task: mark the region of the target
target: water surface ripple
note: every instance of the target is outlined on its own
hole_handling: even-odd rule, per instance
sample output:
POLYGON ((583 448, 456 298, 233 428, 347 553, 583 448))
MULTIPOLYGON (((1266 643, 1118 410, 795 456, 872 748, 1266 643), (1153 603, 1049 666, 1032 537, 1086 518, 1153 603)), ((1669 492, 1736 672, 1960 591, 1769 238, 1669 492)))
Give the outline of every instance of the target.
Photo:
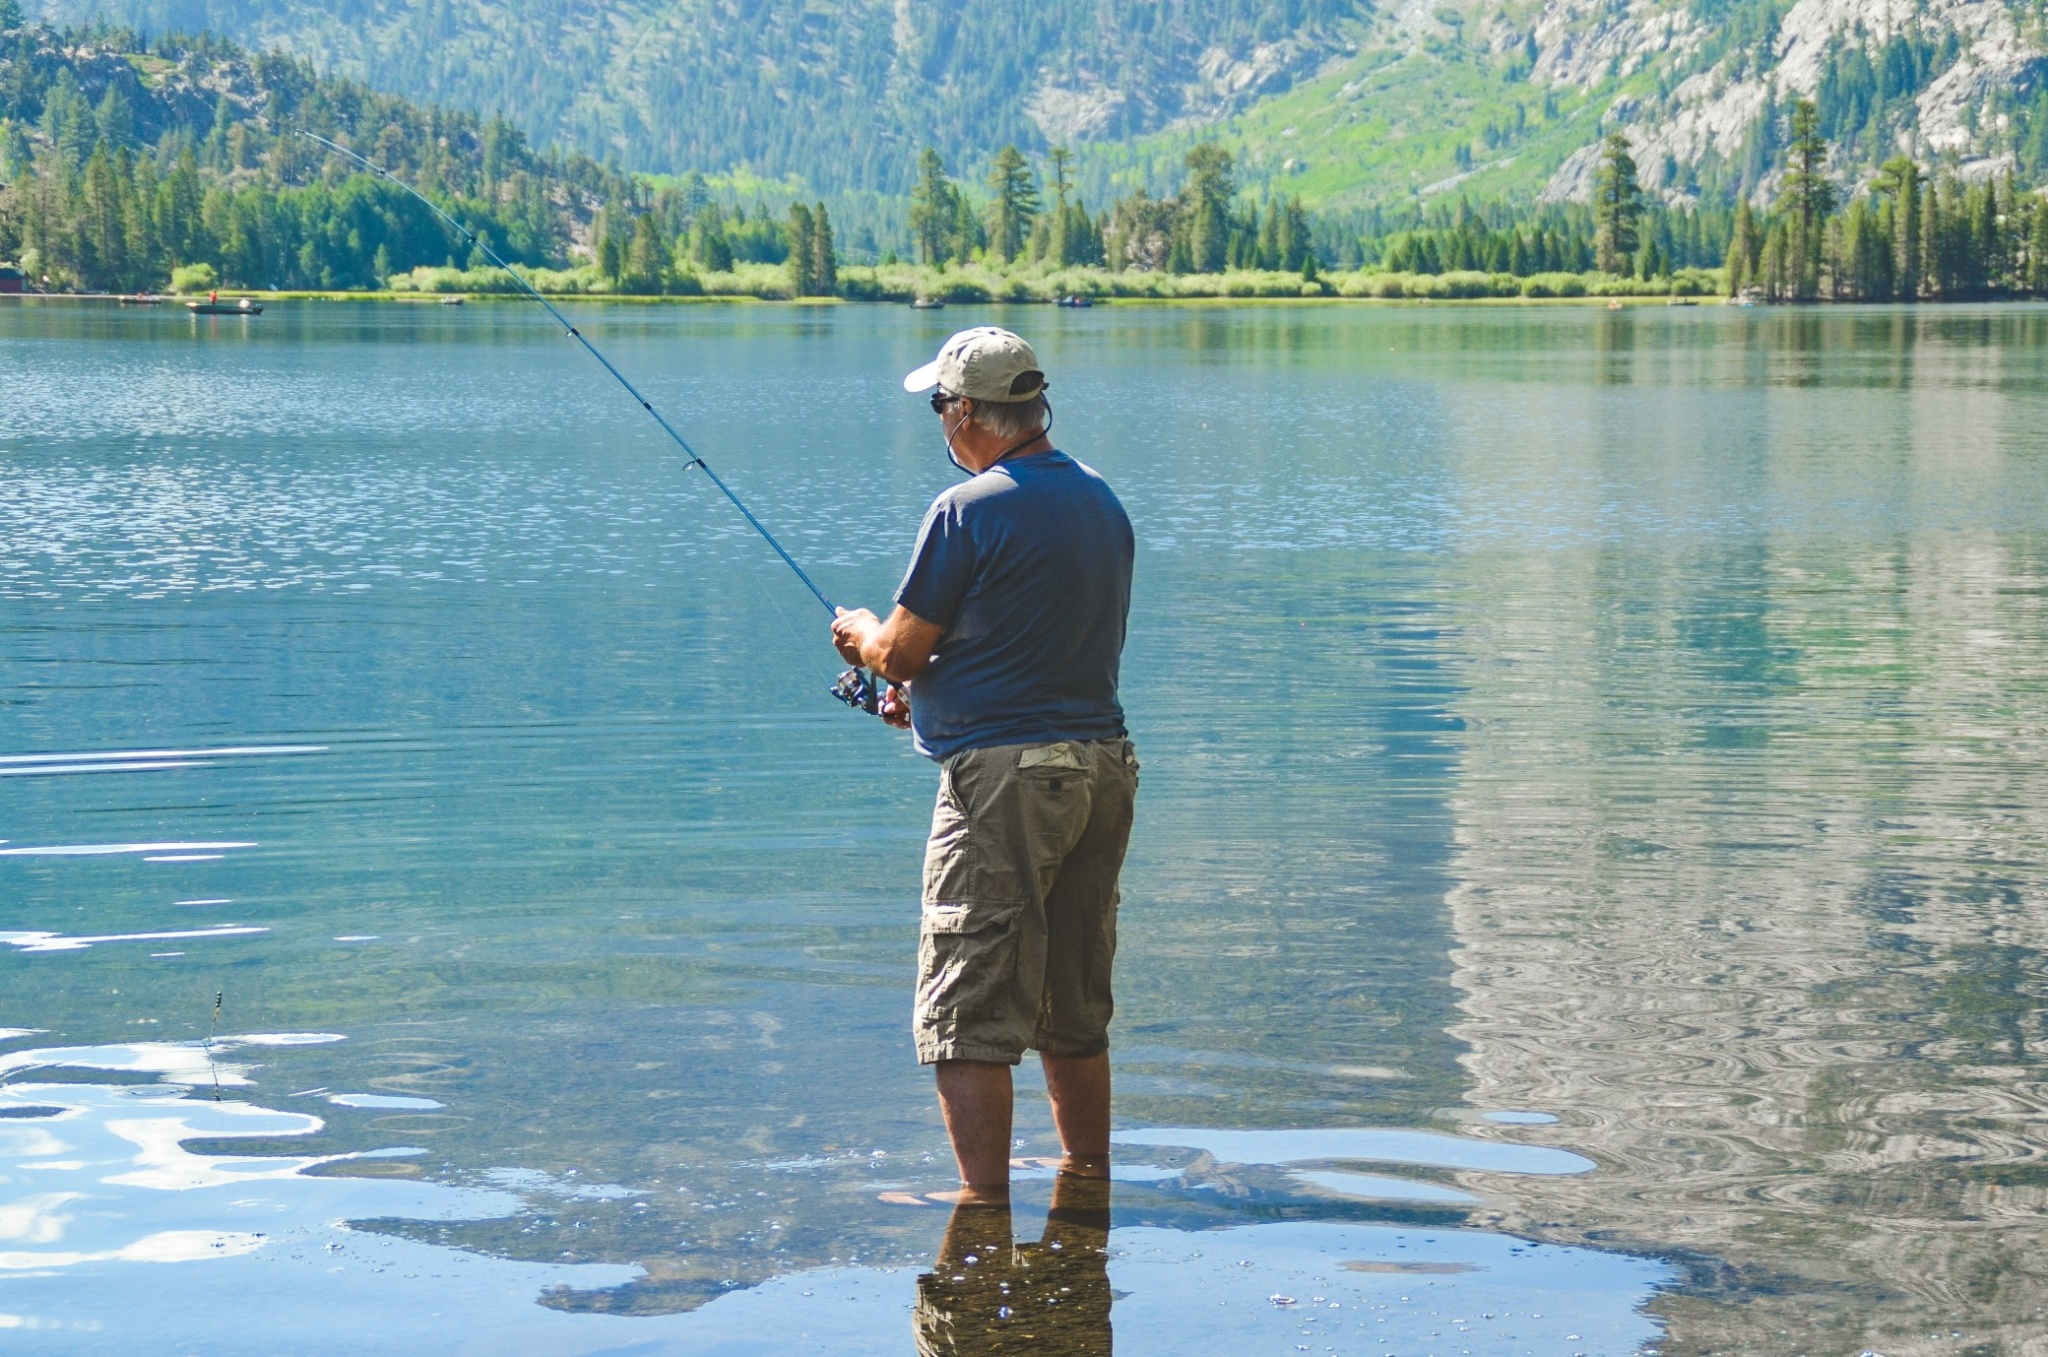
MULTIPOLYGON (((992 318, 1027 329, 1054 375, 1061 441, 1118 485, 1142 541, 1126 689, 1146 784, 1126 890, 1117 1043, 1121 1161, 1107 1255, 1076 1281, 1126 1352, 2036 1353, 2048 1320, 2043 1054, 2048 712, 2048 312, 2035 307, 1740 312, 1212 307, 989 312, 697 306, 593 308, 579 317, 840 600, 884 604, 924 503, 949 480, 924 408, 894 384, 954 327, 992 318)), ((255 323, 27 303, 0 318, 0 1023, 0 1324, 20 1351, 134 1350, 139 1332, 220 1350, 540 1351, 903 1352, 953 1284, 942 1214, 877 1201, 947 1181, 945 1142, 906 1036, 918 858, 934 778, 895 736, 832 705, 817 605, 613 389, 526 308, 281 305, 255 323)), ((1015 1259, 1051 1259, 1050 1186, 1022 1176, 1015 1259)), ((1025 1107, 1021 1152, 1052 1148, 1043 1110, 1025 1107)))

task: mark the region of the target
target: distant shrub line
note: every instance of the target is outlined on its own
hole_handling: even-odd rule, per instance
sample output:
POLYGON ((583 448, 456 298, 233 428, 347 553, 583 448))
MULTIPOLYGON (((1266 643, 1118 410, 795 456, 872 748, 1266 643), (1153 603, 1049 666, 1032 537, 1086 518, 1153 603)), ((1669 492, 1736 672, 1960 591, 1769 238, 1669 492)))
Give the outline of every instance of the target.
MULTIPOLYGON (((1002 302, 1047 303, 1070 297, 1097 299, 1297 298, 1304 297, 1432 300, 1714 295, 1722 289, 1718 270, 1680 270, 1667 278, 1557 272, 1520 277, 1471 270, 1432 274, 1367 270, 1325 274, 1308 283, 1297 273, 1267 270, 1237 270, 1204 274, 1116 271, 1095 267, 1002 270, 977 263, 943 268, 898 264, 841 266, 837 294, 849 300, 900 303, 922 298, 958 304, 1002 302)), ((679 273, 661 293, 618 288, 591 265, 565 270, 521 268, 521 276, 544 294, 570 296, 689 296, 787 299, 800 296, 783 266, 740 263, 725 271, 679 273)), ((519 292, 517 285, 499 270, 434 267, 391 276, 386 285, 394 292, 482 295, 519 292)))

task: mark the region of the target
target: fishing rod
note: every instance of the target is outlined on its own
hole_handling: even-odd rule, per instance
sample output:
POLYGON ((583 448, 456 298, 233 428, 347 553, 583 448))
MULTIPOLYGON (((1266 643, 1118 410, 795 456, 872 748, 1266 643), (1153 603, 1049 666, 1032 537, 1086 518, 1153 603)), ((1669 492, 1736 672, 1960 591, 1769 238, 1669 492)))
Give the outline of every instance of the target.
MULTIPOLYGON (((395 174, 345 146, 301 128, 296 133, 345 157, 417 199, 543 307, 568 336, 576 340, 650 416, 686 456, 685 470, 693 467, 702 471, 802 582, 831 616, 838 610, 810 576, 709 464, 577 327, 491 248, 488 241, 395 174)), ((837 699, 872 715, 879 715, 885 684, 864 669, 852 668, 840 674, 831 691, 837 699)))

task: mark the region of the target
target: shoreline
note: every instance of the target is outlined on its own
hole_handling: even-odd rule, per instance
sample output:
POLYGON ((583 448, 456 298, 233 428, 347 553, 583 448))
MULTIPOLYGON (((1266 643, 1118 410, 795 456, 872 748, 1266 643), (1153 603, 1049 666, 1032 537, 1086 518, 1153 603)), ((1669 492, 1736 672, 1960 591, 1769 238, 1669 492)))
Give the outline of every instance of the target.
MULTIPOLYGON (((1091 298, 1091 309, 1161 306, 1177 307, 1316 306, 1338 305, 1392 308, 1532 308, 1587 307, 1611 310, 1648 308, 1679 309, 1724 307, 1764 310, 1855 307, 1938 308, 1955 306, 2044 304, 2048 297, 1992 297, 1883 302, 1821 299, 1797 302, 1755 302, 1748 308, 1728 297, 1683 295, 1675 302, 1669 294, 1593 296, 1382 297, 1333 293, 1317 296, 1120 296, 1091 298)), ((904 300, 839 296, 767 297, 749 293, 686 294, 544 293, 549 302, 648 305, 761 305, 803 308, 862 306, 909 308, 904 300)), ((279 302, 365 302, 406 305, 446 305, 451 297, 461 297, 463 305, 531 301, 527 294, 510 292, 447 293, 356 290, 276 290, 236 289, 227 299, 247 298, 266 305, 279 302)), ((83 293, 0 293, 0 302, 56 302, 118 306, 133 294, 83 293)), ((985 301, 948 302, 946 307, 1039 307, 1062 310, 1054 302, 1030 298, 992 298, 985 301)), ((180 311, 199 297, 157 293, 159 310, 180 311)))

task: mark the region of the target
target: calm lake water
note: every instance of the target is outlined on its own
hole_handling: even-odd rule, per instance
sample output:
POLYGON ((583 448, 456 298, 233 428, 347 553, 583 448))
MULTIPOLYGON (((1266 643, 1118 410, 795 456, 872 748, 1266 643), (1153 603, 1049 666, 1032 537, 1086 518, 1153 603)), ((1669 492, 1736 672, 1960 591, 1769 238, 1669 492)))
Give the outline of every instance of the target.
MULTIPOLYGON (((2048 310, 1103 308, 1092 312, 711 306, 589 308, 578 317, 841 602, 886 604, 924 503, 951 479, 924 404, 895 383, 956 327, 992 319, 1027 332, 1051 370, 1059 441, 1118 486, 1142 544, 1125 693, 1146 776, 1126 896, 1115 1051, 1120 1157, 1107 1250, 1090 1211, 1047 1221, 1049 1181, 1020 1181, 1013 1249, 877 1195, 948 1185, 951 1159, 907 1034, 919 859, 935 776, 900 735, 831 702, 823 610, 534 306, 279 305, 255 322, 30 302, 0 320, 0 1327, 16 1352, 1084 1353, 1230 1354, 2012 1353, 2048 1351, 2048 924, 2048 310)), ((1020 1155, 1054 1148, 1042 1104, 1024 1100, 1020 1155)))

